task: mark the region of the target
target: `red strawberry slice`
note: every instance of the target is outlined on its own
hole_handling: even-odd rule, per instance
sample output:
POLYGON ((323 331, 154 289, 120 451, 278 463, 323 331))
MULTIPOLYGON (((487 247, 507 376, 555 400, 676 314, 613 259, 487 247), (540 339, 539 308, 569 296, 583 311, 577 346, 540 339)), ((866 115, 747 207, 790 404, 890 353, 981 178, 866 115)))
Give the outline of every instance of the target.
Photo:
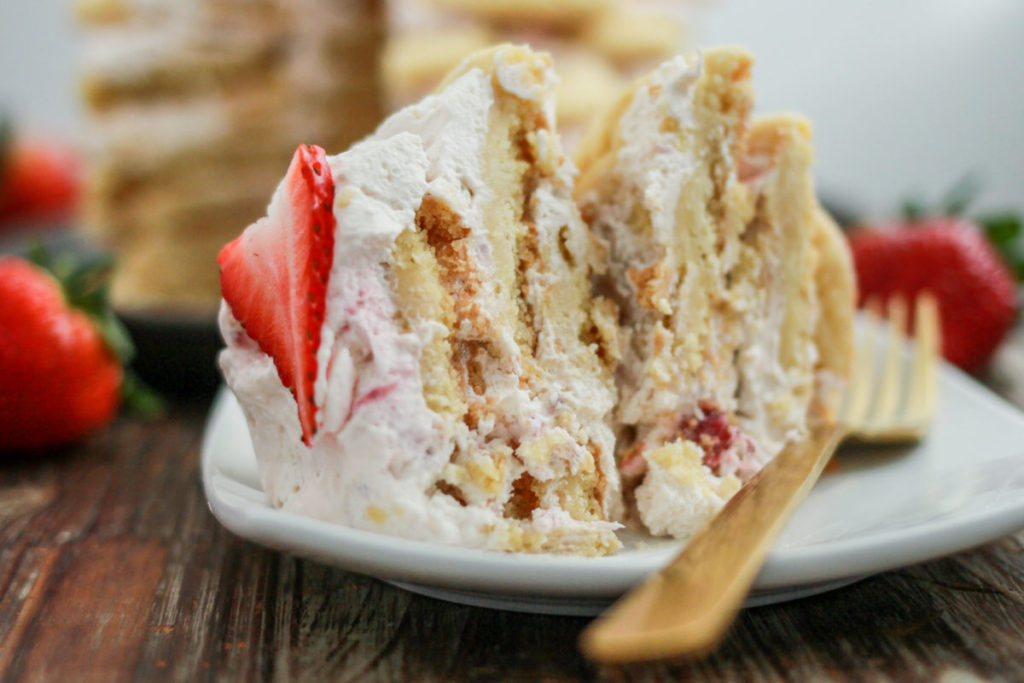
POLYGON ((297 403, 303 441, 308 447, 317 431, 313 387, 317 372, 316 353, 320 343, 328 279, 333 257, 335 221, 332 208, 335 188, 324 150, 313 145, 302 145, 296 150, 283 184, 284 206, 248 227, 241 236, 225 246, 218 256, 223 297, 248 334, 273 360, 282 384, 290 390, 297 403))

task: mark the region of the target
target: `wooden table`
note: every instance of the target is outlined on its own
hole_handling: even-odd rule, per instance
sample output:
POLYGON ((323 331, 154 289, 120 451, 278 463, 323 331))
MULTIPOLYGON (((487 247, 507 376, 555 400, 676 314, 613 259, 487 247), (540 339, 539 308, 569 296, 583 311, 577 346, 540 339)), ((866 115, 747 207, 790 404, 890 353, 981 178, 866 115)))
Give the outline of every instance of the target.
MULTIPOLYGON (((901 680, 1024 680, 1024 532, 954 556, 871 577, 846 588, 802 600, 744 611, 720 651, 700 662, 610 667, 592 666, 577 653, 575 642, 587 619, 521 614, 462 606, 413 595, 376 580, 274 552, 232 536, 209 514, 199 481, 198 458, 207 402, 174 405, 165 417, 152 421, 123 417, 87 443, 32 460, 0 458, 0 681, 234 680, 477 680, 572 679, 655 680, 734 678, 756 680, 884 679, 901 680)), ((986 381, 1017 404, 1024 407, 1024 341, 1019 337, 1003 351, 986 381)))

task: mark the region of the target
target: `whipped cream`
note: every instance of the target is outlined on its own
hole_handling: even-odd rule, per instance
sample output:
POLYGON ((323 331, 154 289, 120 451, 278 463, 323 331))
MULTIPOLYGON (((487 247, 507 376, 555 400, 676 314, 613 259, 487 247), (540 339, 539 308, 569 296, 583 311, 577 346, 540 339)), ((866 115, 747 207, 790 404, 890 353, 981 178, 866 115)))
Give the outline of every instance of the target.
POLYGON ((734 475, 715 476, 702 462, 703 451, 693 442, 676 441, 652 450, 646 456, 648 471, 643 482, 635 491, 637 507, 646 526, 654 535, 669 535, 681 539, 687 539, 694 535, 725 503, 740 487, 740 480, 734 475))

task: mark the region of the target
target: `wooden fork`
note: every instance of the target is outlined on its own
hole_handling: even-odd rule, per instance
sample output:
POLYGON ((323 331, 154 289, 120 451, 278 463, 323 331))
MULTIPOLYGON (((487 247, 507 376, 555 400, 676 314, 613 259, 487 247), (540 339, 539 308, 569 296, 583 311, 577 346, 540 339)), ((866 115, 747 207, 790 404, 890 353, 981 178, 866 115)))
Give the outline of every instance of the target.
POLYGON ((765 557, 788 518, 813 485, 838 443, 849 437, 863 441, 892 443, 917 441, 925 435, 936 405, 939 330, 937 305, 933 295, 918 295, 915 307, 915 341, 910 349, 906 341, 907 304, 903 299, 891 298, 887 311, 888 331, 883 331, 879 305, 870 306, 858 338, 853 379, 844 396, 837 423, 813 428, 807 438, 788 446, 740 490, 665 568, 631 591, 582 633, 580 644, 585 655, 596 661, 627 662, 707 653, 721 640, 740 608, 765 557))

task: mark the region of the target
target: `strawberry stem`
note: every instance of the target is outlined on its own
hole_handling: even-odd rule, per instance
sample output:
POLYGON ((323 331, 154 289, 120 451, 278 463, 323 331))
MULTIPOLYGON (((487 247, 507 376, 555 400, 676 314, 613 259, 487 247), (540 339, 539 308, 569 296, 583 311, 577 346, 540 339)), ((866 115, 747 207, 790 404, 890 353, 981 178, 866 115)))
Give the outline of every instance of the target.
POLYGON ((158 417, 165 412, 165 403, 158 393, 151 387, 143 381, 130 369, 125 369, 121 391, 123 401, 128 408, 140 416, 147 418, 158 417))
POLYGON ((904 201, 901 206, 901 215, 907 222, 917 222, 932 216, 962 216, 979 195, 983 186, 980 176, 974 172, 969 172, 957 180, 941 197, 937 203, 933 204, 923 197, 919 195, 912 196, 904 201))
POLYGON ((1011 268, 1017 281, 1024 282, 1024 244, 1022 240, 1024 229, 1020 216, 1009 212, 1003 212, 980 217, 976 220, 985 232, 989 240, 1011 268))
POLYGON ((911 198, 904 201, 901 207, 901 215, 903 219, 911 223, 920 221, 927 216, 927 211, 925 203, 921 198, 911 198))
POLYGON ((939 215, 954 216, 961 216, 980 194, 983 184, 978 174, 974 172, 969 172, 963 176, 948 189, 939 202, 938 211, 939 215))

